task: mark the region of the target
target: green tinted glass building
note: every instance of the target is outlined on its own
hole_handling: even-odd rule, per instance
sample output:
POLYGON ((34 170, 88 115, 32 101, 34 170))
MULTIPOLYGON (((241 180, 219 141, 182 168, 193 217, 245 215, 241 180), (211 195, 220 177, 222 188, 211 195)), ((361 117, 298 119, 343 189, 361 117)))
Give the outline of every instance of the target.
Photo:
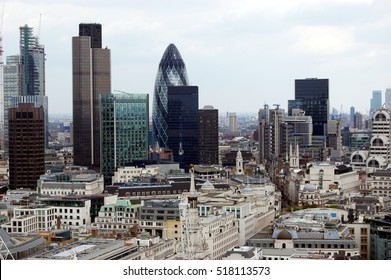
POLYGON ((148 159, 149 103, 149 98, 148 94, 113 93, 111 94, 100 94, 101 134, 101 172, 105 178, 105 183, 111 183, 111 178, 118 167, 130 165, 135 160, 144 160, 148 159))

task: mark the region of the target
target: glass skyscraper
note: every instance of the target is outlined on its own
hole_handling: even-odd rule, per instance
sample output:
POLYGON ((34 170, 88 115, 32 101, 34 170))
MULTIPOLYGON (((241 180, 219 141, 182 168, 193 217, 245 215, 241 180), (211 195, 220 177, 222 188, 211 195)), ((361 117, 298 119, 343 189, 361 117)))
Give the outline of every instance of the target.
POLYGON ((153 106, 153 136, 155 143, 161 147, 168 148, 173 151, 174 161, 180 163, 181 168, 188 169, 191 164, 198 164, 198 151, 199 147, 198 142, 199 133, 198 126, 198 86, 189 86, 189 83, 185 64, 178 50, 174 44, 170 44, 165 51, 159 65, 155 83, 153 106))
POLYGON ((148 160, 148 154, 149 108, 149 98, 148 94, 113 93, 111 94, 100 94, 100 101, 101 133, 101 173, 104 175, 106 183, 111 183, 111 178, 118 167, 122 167, 130 165, 135 160, 148 160))
POLYGON ((155 143, 162 147, 169 148, 168 143, 168 90, 168 86, 186 86, 189 84, 185 64, 178 50, 174 44, 170 44, 166 49, 160 62, 155 82, 153 105, 153 136, 155 143))
POLYGON ((299 79, 295 80, 295 101, 288 101, 290 106, 289 110, 295 108, 299 108, 305 111, 305 116, 312 116, 313 128, 313 136, 325 136, 327 133, 327 122, 329 118, 329 79, 306 78, 308 79, 299 79))

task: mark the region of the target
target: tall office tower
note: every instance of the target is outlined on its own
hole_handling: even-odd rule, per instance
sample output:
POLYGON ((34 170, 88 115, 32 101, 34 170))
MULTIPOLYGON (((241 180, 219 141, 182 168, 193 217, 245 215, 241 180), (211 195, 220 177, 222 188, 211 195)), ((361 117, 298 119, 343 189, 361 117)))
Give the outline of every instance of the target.
MULTIPOLYGON (((313 127, 313 136, 327 136, 327 122, 329 118, 329 79, 306 78, 308 79, 299 79, 295 80, 295 102, 287 103, 292 106, 293 103, 297 105, 300 109, 304 110, 306 115, 312 117, 313 127)), ((288 109, 291 111, 292 107, 288 109)))
POLYGON ((232 133, 237 133, 238 131, 238 121, 236 113, 230 113, 229 118, 229 132, 232 133))
POLYGON ((391 109, 391 88, 386 88, 385 93, 385 101, 386 105, 390 107, 391 109))
POLYGON ((306 116, 304 111, 300 109, 292 109, 292 116, 285 116, 284 121, 286 123, 288 131, 287 134, 287 140, 286 151, 292 143, 292 147, 296 147, 296 143, 301 147, 310 146, 312 143, 312 116, 306 116))
POLYGON ((37 179, 45 173, 45 167, 44 154, 45 150, 44 141, 45 119, 43 107, 36 108, 34 104, 28 103, 22 103, 16 108, 9 108, 9 171, 10 175, 9 184, 10 189, 27 188, 35 189, 37 184, 37 179))
POLYGON ((26 25, 21 27, 20 28, 20 54, 21 60, 22 82, 22 95, 36 95, 45 96, 45 55, 44 46, 39 44, 38 37, 33 35, 33 28, 29 27, 26 25))
POLYGON ((148 94, 112 93, 114 94, 100 94, 101 133, 101 172, 104 176, 107 183, 111 183, 111 178, 118 167, 122 167, 130 165, 135 160, 148 160, 148 145, 149 117, 149 98, 148 94))
POLYGON ((363 115, 361 113, 357 112, 356 114, 355 112, 354 121, 354 127, 358 129, 358 130, 362 130, 363 128, 363 115))
POLYGON ((219 138, 218 125, 218 110, 211 106, 204 106, 204 108, 199 110, 199 164, 211 165, 218 164, 218 142, 219 138))
POLYGON ((21 70, 20 55, 16 55, 12 56, 6 56, 6 64, 3 65, 3 74, 4 96, 4 158, 8 160, 9 152, 9 140, 8 109, 12 107, 12 103, 13 97, 21 96, 21 70))
POLYGON ((277 108, 275 109, 268 109, 268 114, 269 118, 267 122, 265 119, 261 120, 260 125, 260 162, 264 164, 266 161, 278 159, 281 154, 281 124, 284 122, 285 112, 283 109, 277 108))
POLYGON ((382 106, 382 94, 381 90, 374 90, 372 93, 372 97, 370 101, 370 115, 372 116, 373 113, 382 106))
POLYGON ((152 127, 153 125, 153 137, 156 144, 161 147, 168 148, 168 135, 167 131, 168 127, 168 118, 169 114, 168 107, 168 86, 185 86, 189 85, 185 64, 178 50, 174 44, 170 44, 166 49, 159 64, 155 82, 153 104, 152 127))
POLYGON ((329 155, 331 160, 340 161, 341 157, 343 153, 342 148, 341 124, 340 120, 329 120, 328 122, 328 126, 327 133, 328 131, 327 142, 327 146, 329 150, 328 156, 329 155))
POLYGON ((38 37, 33 35, 33 29, 27 25, 20 27, 20 66, 21 76, 20 80, 21 84, 21 91, 20 95, 12 97, 12 107, 17 108, 20 103, 33 103, 36 108, 43 106, 45 117, 45 147, 48 147, 48 133, 49 135, 48 127, 49 123, 48 116, 48 97, 45 96, 45 51, 44 46, 39 44, 38 37))
POLYGON ((73 136, 74 164, 84 166, 98 170, 100 169, 100 105, 99 107, 100 94, 111 92, 110 50, 101 48, 101 24, 79 24, 79 36, 72 38, 72 57, 73 79, 73 136))
POLYGON ((168 147, 173 151, 174 161, 179 163, 181 168, 188 170, 192 164, 198 164, 199 136, 198 111, 198 86, 167 86, 167 104, 168 112, 167 125, 168 147))
POLYGON ((350 108, 350 125, 351 127, 355 127, 354 124, 355 108, 356 107, 352 106, 350 108))

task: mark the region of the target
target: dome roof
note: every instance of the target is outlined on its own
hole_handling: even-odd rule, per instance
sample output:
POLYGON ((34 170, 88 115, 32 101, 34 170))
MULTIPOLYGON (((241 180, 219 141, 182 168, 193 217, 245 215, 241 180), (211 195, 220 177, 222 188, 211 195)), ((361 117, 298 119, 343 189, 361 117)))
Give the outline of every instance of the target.
POLYGON ((316 189, 317 188, 313 185, 309 183, 305 185, 304 184, 303 191, 306 192, 314 192, 316 189))
POLYGON ((214 189, 214 185, 208 180, 202 184, 201 189, 202 190, 212 190, 214 189))
POLYGON ((292 239, 292 237, 291 232, 290 234, 287 230, 283 230, 278 234, 277 239, 281 239, 286 240, 292 239))

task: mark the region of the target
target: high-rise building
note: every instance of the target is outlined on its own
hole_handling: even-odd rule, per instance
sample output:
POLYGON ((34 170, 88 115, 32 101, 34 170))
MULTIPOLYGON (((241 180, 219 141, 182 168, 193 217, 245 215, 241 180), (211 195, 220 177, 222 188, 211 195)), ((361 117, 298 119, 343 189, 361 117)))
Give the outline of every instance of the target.
POLYGON ((79 24, 79 36, 72 38, 72 52, 73 84, 73 138, 74 160, 75 165, 87 166, 99 170, 100 162, 100 108, 99 104, 100 100, 100 94, 111 92, 110 50, 106 48, 101 49, 101 38, 102 36, 100 24, 79 24))
POLYGON ((168 112, 167 125, 168 147, 173 151, 174 161, 179 163, 181 168, 188 169, 193 164, 198 164, 199 137, 198 114, 198 86, 169 86, 167 89, 168 105, 167 103, 168 112))
POLYGON ((385 102, 387 106, 391 107, 391 88, 386 88, 385 93, 385 102))
POLYGON ((236 113, 230 113, 229 116, 229 120, 228 118, 229 124, 229 131, 230 133, 234 133, 234 134, 238 132, 238 119, 236 113))
POLYGON ((101 134, 101 172, 105 177, 105 181, 111 184, 111 178, 119 167, 129 166, 135 160, 148 160, 149 105, 149 98, 148 94, 113 93, 113 94, 100 94, 101 134))
POLYGON ((174 160, 180 163, 182 167, 188 168, 190 164, 198 164, 198 87, 189 85, 185 64, 178 50, 174 44, 170 44, 165 51, 159 65, 155 83, 152 120, 153 132, 153 137, 156 144, 162 148, 168 148, 172 150, 174 155, 174 160))
POLYGON ((361 113, 357 112, 356 114, 355 112, 354 119, 354 128, 358 128, 356 129, 361 130, 363 129, 363 115, 361 113))
POLYGON ((378 109, 382 106, 382 94, 381 90, 374 90, 372 93, 372 97, 370 101, 370 115, 371 115, 378 109))
POLYGON ((204 106, 204 108, 199 110, 199 164, 203 164, 208 165, 218 164, 218 144, 219 137, 218 126, 218 110, 213 108, 213 106, 204 106))
POLYGON ((166 49, 159 64, 155 83, 153 103, 153 114, 152 116, 153 136, 155 143, 161 147, 168 148, 168 135, 167 131, 168 127, 167 119, 169 114, 168 109, 168 86, 185 86, 189 85, 186 68, 185 64, 178 50, 174 44, 170 44, 166 49))
POLYGON ((21 61, 22 83, 22 95, 36 95, 45 96, 45 55, 44 46, 39 44, 38 37, 33 35, 33 28, 26 25, 21 27, 20 28, 20 55, 21 61))
MULTIPOLYGON (((292 101, 288 103, 291 106, 295 105, 299 108, 305 111, 305 115, 312 117, 313 129, 313 136, 327 136, 327 122, 329 118, 329 79, 306 78, 308 79, 295 79, 295 102, 292 101)), ((292 107, 288 108, 291 113, 292 107)))
POLYGON ((28 103, 20 103, 18 108, 9 108, 9 171, 10 175, 9 184, 9 189, 28 188, 35 189, 37 185, 37 181, 45 172, 45 167, 44 154, 45 150, 44 141, 45 120, 43 107, 36 108, 34 104, 28 103))
POLYGON ((354 124, 355 108, 356 107, 352 106, 350 108, 350 125, 351 127, 355 127, 354 124))
POLYGON ((9 151, 8 153, 9 147, 9 133, 8 128, 9 130, 8 119, 8 109, 12 107, 12 103, 13 97, 21 96, 21 70, 20 55, 15 55, 11 56, 6 56, 6 64, 3 65, 3 80, 4 102, 4 158, 8 160, 9 151))

